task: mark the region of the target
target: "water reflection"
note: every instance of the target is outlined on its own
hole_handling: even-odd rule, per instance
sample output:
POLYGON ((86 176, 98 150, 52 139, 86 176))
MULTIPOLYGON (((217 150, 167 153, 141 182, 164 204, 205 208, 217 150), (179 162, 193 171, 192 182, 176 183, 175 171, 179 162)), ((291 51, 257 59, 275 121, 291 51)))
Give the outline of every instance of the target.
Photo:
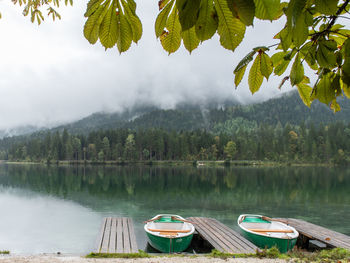
POLYGON ((293 167, 275 168, 208 168, 182 167, 145 167, 137 166, 115 167, 64 167, 32 165, 0 165, 0 184, 4 190, 10 188, 26 190, 50 197, 71 201, 94 212, 100 217, 109 215, 116 216, 131 216, 134 220, 138 241, 143 247, 145 239, 142 229, 142 221, 160 212, 178 213, 184 216, 203 216, 214 217, 235 228, 236 224, 236 219, 240 213, 260 213, 272 216, 304 218, 312 222, 326 226, 350 235, 350 227, 348 223, 350 219, 350 169, 340 168, 323 168, 311 167, 297 168, 293 167))
POLYGON ((91 251, 94 245, 95 233, 101 220, 99 216, 91 211, 75 203, 41 195, 26 191, 15 189, 5 189, 0 186, 0 205, 1 209, 0 226, 0 250, 9 250, 13 254, 19 253, 24 254, 52 253, 61 252, 79 254, 83 254, 87 251, 91 251))

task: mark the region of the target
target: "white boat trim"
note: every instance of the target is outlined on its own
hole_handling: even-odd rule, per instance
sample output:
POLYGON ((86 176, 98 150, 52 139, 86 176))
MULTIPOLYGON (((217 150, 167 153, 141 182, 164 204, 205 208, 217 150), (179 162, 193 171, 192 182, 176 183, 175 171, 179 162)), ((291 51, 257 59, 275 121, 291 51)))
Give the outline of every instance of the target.
POLYGON ((164 231, 160 231, 158 232, 153 230, 157 229, 162 230, 158 227, 155 227, 155 224, 153 220, 157 219, 156 218, 165 216, 178 218, 182 220, 186 220, 184 218, 178 215, 172 214, 160 214, 155 216, 151 219, 152 221, 147 222, 144 226, 144 230, 148 233, 152 235, 164 238, 179 238, 189 236, 193 234, 195 230, 195 228, 192 223, 187 222, 175 223, 156 223, 159 224, 167 224, 165 230, 172 230, 170 231, 175 233, 168 233, 168 235, 164 235, 164 231), (171 224, 181 224, 181 229, 177 229, 178 230, 188 230, 190 231, 182 232, 176 232, 176 229, 172 229, 168 227, 171 224))
MULTIPOLYGON (((264 233, 252 231, 248 228, 246 228, 243 224, 242 226, 243 220, 247 217, 251 217, 262 218, 262 215, 247 214, 243 214, 238 217, 238 218, 237 222, 239 227, 245 231, 250 233, 256 235, 267 237, 282 239, 294 239, 298 237, 299 235, 298 231, 293 227, 281 222, 275 221, 271 221, 272 229, 291 230, 294 232, 290 233, 281 233, 271 232, 269 233, 268 231, 264 233)), ((255 226, 254 228, 259 228, 255 226)), ((260 223, 255 223, 258 224, 262 224, 260 223)))

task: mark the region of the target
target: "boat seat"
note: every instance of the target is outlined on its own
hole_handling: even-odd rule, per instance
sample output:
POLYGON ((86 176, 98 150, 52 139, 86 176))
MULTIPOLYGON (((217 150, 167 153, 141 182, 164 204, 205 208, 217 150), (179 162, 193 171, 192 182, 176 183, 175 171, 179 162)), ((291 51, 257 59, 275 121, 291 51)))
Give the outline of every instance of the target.
POLYGON ((177 233, 169 232, 161 232, 160 235, 170 237, 176 237, 178 234, 177 233))
POLYGON ((281 233, 294 233, 294 231, 289 229, 247 229, 254 232, 260 232, 264 233, 266 232, 281 233))
POLYGON ((191 231, 190 229, 186 230, 181 230, 165 229, 152 229, 148 228, 149 231, 153 232, 168 233, 187 233, 191 231))

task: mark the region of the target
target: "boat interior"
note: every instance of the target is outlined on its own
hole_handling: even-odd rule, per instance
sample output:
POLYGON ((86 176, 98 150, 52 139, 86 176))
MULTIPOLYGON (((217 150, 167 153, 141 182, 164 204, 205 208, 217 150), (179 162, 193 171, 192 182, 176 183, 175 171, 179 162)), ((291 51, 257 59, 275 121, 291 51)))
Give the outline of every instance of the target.
POLYGON ((297 232, 288 226, 279 222, 272 221, 258 222, 244 222, 244 220, 241 224, 242 227, 254 233, 266 236, 272 237, 289 239, 294 238, 298 236, 297 232))
POLYGON ((148 231, 154 234, 164 236, 175 236, 177 237, 186 236, 192 232, 194 231, 193 225, 189 223, 185 222, 181 222, 176 220, 174 222, 171 218, 170 220, 157 220, 150 222, 148 222, 146 227, 148 231))

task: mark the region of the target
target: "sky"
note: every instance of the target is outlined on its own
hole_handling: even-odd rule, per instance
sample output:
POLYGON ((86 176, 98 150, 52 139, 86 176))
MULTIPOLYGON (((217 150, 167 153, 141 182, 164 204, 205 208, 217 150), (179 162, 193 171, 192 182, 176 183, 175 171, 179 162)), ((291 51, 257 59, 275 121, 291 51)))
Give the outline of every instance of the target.
POLYGON ((154 35, 154 22, 158 12, 158 0, 137 0, 137 12, 143 24, 143 36, 137 45, 133 44, 127 52, 120 55, 116 47, 105 51, 99 42, 93 46, 83 37, 84 15, 87 1, 75 0, 73 7, 60 7, 59 12, 63 18, 52 23, 51 18, 45 17, 45 22, 39 26, 30 22, 30 18, 22 15, 22 7, 16 6, 9 0, 0 0, 0 11, 3 17, 0 21, 1 42, 0 55, 0 130, 20 126, 31 125, 49 127, 77 120, 96 112, 119 112, 131 107, 144 104, 157 106, 164 109, 174 108, 178 103, 198 103, 203 105, 213 99, 219 100, 231 99, 244 103, 258 102, 276 96, 291 89, 287 84, 281 91, 277 88, 281 78, 273 77, 268 82, 264 81, 260 91, 252 95, 249 90, 246 77, 238 88, 235 90, 233 70, 240 60, 255 46, 276 44, 272 37, 282 28, 283 22, 272 23, 255 20, 254 26, 247 29, 245 39, 234 52, 221 48, 217 34, 210 40, 203 43, 190 55, 182 45, 177 52, 169 56, 154 35))

